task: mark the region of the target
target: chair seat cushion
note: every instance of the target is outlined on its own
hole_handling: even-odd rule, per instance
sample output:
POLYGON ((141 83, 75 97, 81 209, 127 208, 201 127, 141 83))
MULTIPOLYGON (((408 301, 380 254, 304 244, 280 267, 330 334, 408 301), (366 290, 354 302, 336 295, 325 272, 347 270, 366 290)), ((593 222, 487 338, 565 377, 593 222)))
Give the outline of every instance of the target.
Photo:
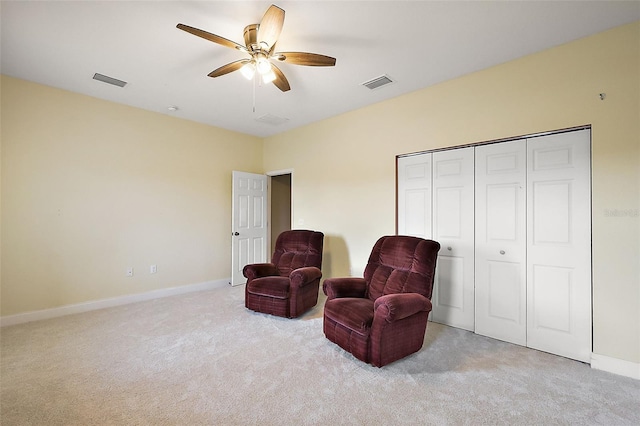
POLYGON ((280 299, 287 299, 289 296, 290 282, 289 277, 275 276, 257 278, 250 281, 247 285, 247 292, 251 294, 270 297, 280 299))
POLYGON ((374 314, 374 302, 366 298, 350 298, 339 298, 326 301, 324 309, 324 315, 338 324, 359 334, 365 336, 369 335, 374 314))

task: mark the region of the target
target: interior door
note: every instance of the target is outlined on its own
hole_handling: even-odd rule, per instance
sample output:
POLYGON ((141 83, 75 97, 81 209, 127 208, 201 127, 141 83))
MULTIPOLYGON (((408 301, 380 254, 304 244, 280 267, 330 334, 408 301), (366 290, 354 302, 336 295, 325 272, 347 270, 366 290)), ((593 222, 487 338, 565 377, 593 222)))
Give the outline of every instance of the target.
POLYGON ((475 190, 476 214, 475 235, 476 253, 475 264, 476 270, 475 293, 475 333, 521 345, 526 345, 526 170, 526 139, 475 147, 475 190))
POLYGON ((231 285, 245 284, 246 280, 241 271, 246 264, 267 262, 267 176, 237 171, 232 171, 232 178, 233 183, 232 190, 232 268, 231 285))
POLYGON ((527 232, 527 283, 527 346, 590 363, 592 345, 591 286, 591 208, 590 185, 590 129, 573 132, 556 134, 527 140, 528 183, 527 232))
POLYGON ((426 153, 404 157, 397 158, 397 173, 398 181, 397 194, 398 198, 397 203, 398 235, 409 235, 428 239, 432 239, 432 154, 426 153))
POLYGON ((432 302, 433 303, 432 320, 463 329, 474 331, 474 152, 473 147, 469 147, 433 153, 433 239, 442 244, 438 257, 432 302))

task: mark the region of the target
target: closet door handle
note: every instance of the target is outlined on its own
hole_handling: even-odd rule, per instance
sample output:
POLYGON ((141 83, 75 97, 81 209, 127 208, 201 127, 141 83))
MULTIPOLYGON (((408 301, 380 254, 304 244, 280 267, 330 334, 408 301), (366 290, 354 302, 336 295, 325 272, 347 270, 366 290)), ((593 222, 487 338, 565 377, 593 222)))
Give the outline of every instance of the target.
POLYGON ((452 247, 450 246, 448 247, 447 248, 448 251, 452 251, 452 247))
POLYGON ((504 250, 500 250, 500 254, 503 255, 506 253, 504 250))

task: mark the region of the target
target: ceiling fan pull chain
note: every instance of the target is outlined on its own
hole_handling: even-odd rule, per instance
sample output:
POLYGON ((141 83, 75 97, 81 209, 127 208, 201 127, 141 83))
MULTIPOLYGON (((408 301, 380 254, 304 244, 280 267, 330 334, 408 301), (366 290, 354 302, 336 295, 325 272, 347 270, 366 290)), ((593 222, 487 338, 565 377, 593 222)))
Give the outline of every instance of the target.
POLYGON ((254 75, 253 82, 253 112, 255 115, 256 109, 256 78, 254 75))

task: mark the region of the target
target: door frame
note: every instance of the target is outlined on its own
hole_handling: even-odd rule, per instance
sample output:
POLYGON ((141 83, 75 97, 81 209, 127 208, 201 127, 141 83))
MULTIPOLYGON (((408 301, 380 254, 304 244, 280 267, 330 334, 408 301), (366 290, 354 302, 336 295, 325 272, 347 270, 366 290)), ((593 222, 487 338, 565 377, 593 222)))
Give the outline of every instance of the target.
POLYGON ((267 180, 267 219, 268 223, 267 234, 267 247, 269 248, 268 257, 272 255, 271 249, 273 241, 271 237, 272 231, 272 219, 273 207, 274 205, 272 201, 272 178, 277 176, 290 175, 290 204, 289 202, 290 217, 289 230, 293 228, 293 194, 294 168, 284 169, 266 172, 267 180))

